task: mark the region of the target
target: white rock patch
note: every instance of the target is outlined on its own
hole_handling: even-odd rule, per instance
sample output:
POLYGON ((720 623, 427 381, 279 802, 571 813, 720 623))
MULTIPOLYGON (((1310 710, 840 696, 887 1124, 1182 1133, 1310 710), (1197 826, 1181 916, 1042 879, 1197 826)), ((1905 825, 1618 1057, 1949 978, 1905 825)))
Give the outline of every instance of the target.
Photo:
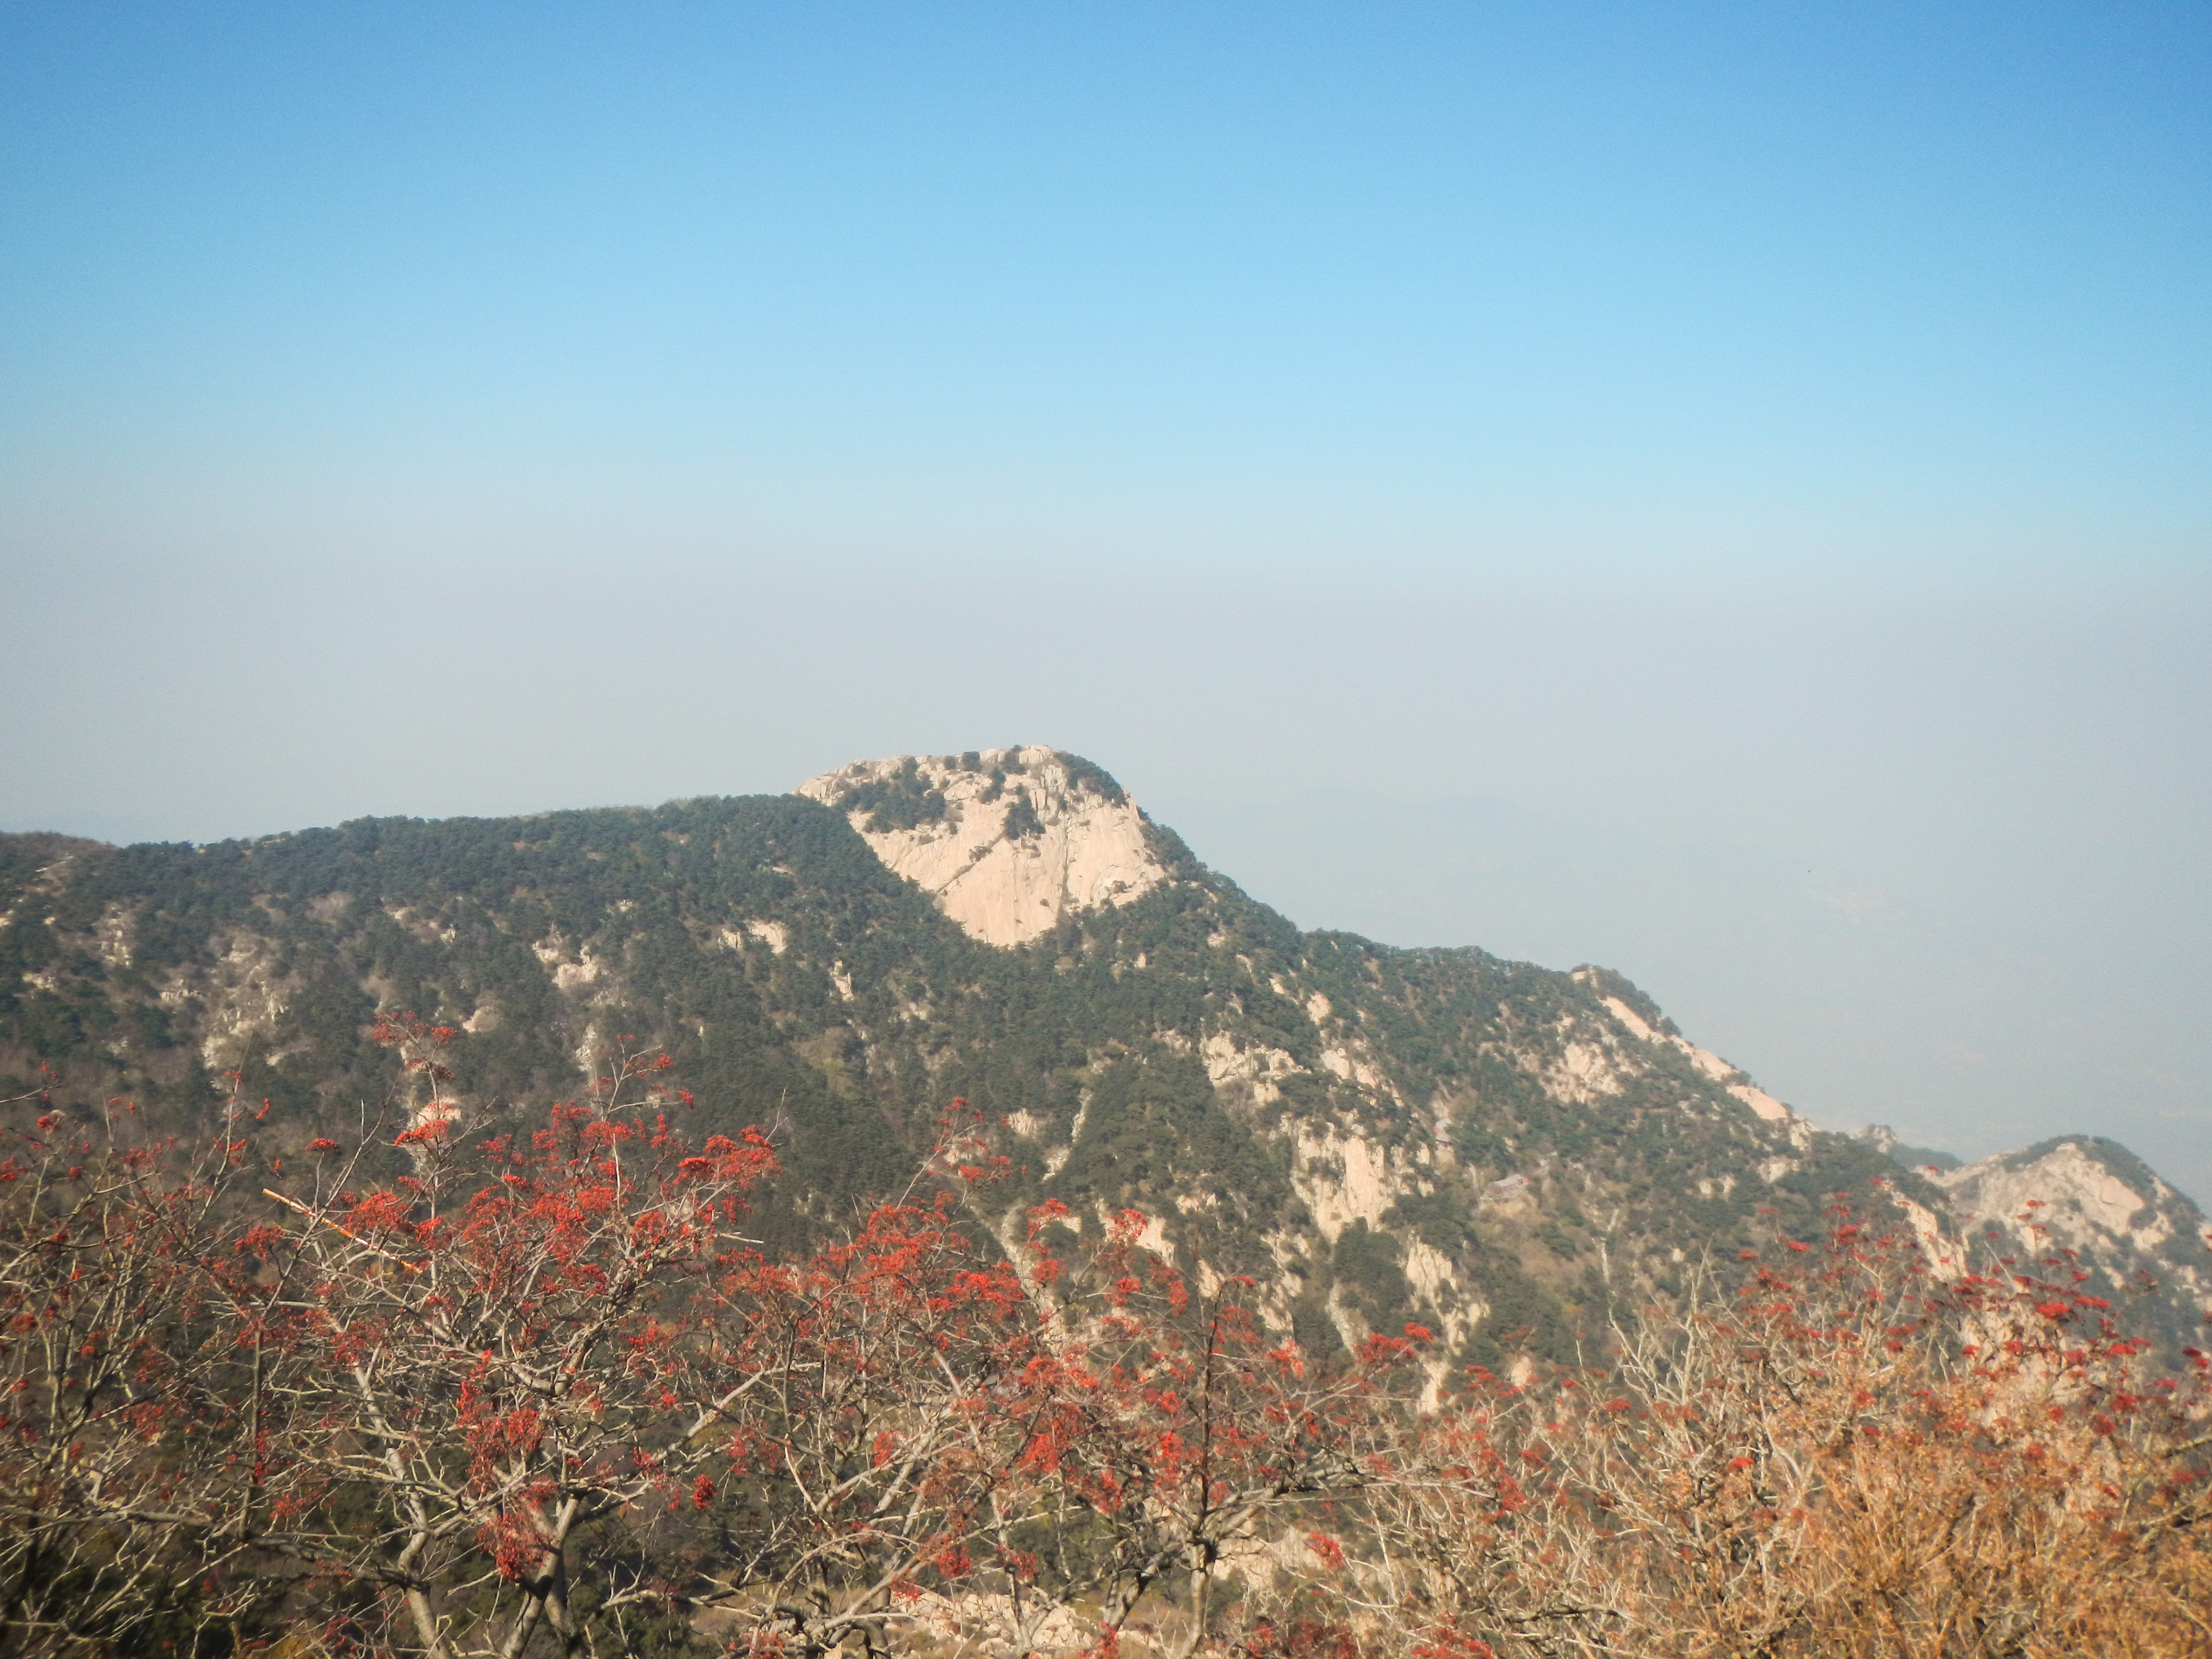
POLYGON ((1383 1214, 1406 1193, 1415 1189, 1413 1181, 1393 1170, 1388 1155, 1356 1133, 1343 1135, 1329 1125, 1300 1127, 1294 1139, 1292 1183, 1307 1205, 1317 1228, 1333 1245, 1355 1220, 1378 1230, 1383 1214))
POLYGON ((1304 1070, 1286 1051, 1265 1046, 1243 1048, 1226 1033, 1218 1031, 1207 1036, 1199 1048, 1210 1080, 1217 1089, 1227 1083, 1243 1081, 1251 1085, 1254 1100, 1263 1105, 1280 1098, 1279 1079, 1300 1073, 1304 1070))

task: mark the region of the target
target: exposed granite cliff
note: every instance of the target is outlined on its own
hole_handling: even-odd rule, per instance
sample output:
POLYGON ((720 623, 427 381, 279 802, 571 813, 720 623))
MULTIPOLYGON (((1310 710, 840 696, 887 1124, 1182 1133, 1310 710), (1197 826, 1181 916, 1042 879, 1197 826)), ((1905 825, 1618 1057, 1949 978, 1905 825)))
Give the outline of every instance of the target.
POLYGON ((917 884, 972 937, 1000 946, 1018 945, 1051 930, 1065 915, 1103 905, 1126 905, 1168 878, 1140 809, 1109 776, 1073 757, 1046 747, 974 750, 965 757, 904 757, 854 763, 799 784, 797 793, 842 811, 890 870, 917 884))

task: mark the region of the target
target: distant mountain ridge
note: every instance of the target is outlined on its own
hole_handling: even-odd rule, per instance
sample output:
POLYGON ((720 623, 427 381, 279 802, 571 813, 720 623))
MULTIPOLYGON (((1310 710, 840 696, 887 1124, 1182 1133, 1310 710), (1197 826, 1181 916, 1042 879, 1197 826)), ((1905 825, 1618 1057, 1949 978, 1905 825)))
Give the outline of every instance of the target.
MULTIPOLYGON (((790 1173, 758 1224, 769 1238, 802 1233, 823 1207, 904 1182, 947 1100, 973 1102, 1011 1168, 978 1216, 1015 1250, 1022 1210, 1054 1196, 1089 1230, 1122 1208, 1147 1216, 1146 1243, 1207 1281, 1249 1273, 1269 1322, 1322 1349, 1419 1320, 1437 1331, 1436 1385, 1459 1366, 1566 1358, 1608 1318, 1674 1298, 1763 1235, 1816 1236, 1836 1194, 1970 1249, 1957 1217, 2035 1196, 1989 1176, 1911 1171, 1873 1145, 1820 1130, 1681 1033, 1632 982, 1604 968, 1557 972, 1466 949, 1398 950, 1344 933, 1304 933, 1200 863, 1097 765, 1034 746, 855 763, 806 782, 799 793, 441 823, 385 818, 216 846, 115 848, 50 836, 0 836, 0 1073, 9 1095, 53 1065, 71 1110, 126 1094, 168 1122, 199 1121, 227 1071, 270 1105, 271 1155, 322 1134, 357 1136, 395 1079, 367 1031, 378 1012, 410 1008, 457 1028, 452 1054, 467 1120, 502 1122, 573 1094, 618 1042, 666 1048, 711 1128, 769 1126, 790 1173)), ((2156 1261, 2162 1288, 2135 1296, 2130 1315, 2171 1344, 2193 1330, 2212 1261, 2194 1206, 2161 1184, 2157 1238, 2141 1223, 2077 1235, 2088 1285, 2124 1301, 2131 1274, 2156 1261)), ((2055 1198, 2095 1220, 2124 1201, 2081 1181, 2055 1198)))

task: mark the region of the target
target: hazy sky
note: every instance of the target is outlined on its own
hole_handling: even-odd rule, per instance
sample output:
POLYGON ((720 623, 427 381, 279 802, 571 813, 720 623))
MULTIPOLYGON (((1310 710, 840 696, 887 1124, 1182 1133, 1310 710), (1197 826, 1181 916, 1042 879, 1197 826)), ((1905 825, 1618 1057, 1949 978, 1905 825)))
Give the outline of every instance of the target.
POLYGON ((0 5, 0 574, 12 646, 0 732, 0 826, 196 840, 380 812, 483 812, 775 788, 858 755, 1045 740, 1105 763, 1212 861, 1304 922, 1618 967, 1816 1119, 1984 1152, 2075 1126, 2118 1134, 2212 1198, 2212 9, 2103 2, 2074 6, 0 5))

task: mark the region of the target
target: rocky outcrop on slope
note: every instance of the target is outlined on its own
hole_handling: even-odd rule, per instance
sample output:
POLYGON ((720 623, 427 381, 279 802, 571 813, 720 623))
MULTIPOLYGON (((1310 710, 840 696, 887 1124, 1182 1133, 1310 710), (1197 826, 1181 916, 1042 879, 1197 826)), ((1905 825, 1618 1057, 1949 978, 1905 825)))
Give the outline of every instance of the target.
POLYGON ((1142 811, 1110 776, 1080 759, 1048 748, 1029 746, 970 752, 960 757, 909 757, 854 763, 799 784, 797 793, 841 811, 888 868, 916 884, 971 936, 994 945, 1015 946, 1050 931, 1064 915, 1099 906, 1127 904, 1169 878, 1142 811))

